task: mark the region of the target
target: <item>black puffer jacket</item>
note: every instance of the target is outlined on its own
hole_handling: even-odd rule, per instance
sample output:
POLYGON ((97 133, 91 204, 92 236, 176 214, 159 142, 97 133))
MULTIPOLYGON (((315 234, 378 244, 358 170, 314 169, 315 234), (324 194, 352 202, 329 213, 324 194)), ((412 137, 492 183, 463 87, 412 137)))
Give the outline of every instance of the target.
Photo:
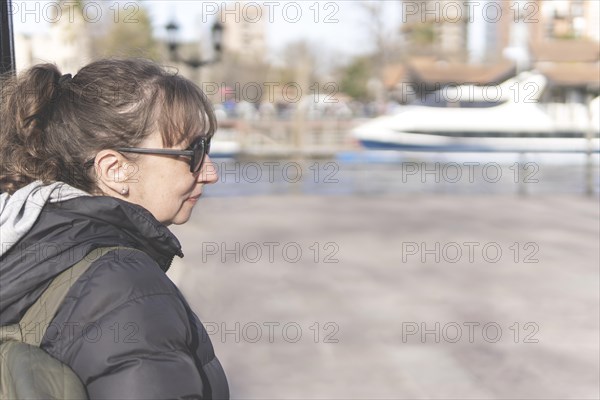
POLYGON ((106 254, 94 262, 72 287, 43 339, 41 347, 56 358, 69 365, 80 377, 92 399, 229 398, 227 380, 203 326, 191 310, 182 295, 165 273, 175 255, 183 256, 179 242, 173 234, 142 207, 110 197, 93 197, 85 196, 46 205, 34 225, 0 260, 0 326, 15 323, 48 285, 52 278, 95 248, 116 245, 132 247, 143 251, 122 251, 106 254))

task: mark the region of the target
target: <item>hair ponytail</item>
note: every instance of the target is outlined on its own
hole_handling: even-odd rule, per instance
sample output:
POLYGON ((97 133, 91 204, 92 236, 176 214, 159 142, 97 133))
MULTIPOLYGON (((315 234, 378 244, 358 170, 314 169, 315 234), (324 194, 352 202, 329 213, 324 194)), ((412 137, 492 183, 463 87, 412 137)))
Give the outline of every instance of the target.
POLYGON ((53 112, 53 108, 59 96, 60 89, 58 84, 61 74, 57 67, 52 64, 42 64, 34 67, 18 77, 10 76, 2 79, 0 114, 2 119, 2 125, 0 129, 0 155, 1 159, 0 172, 0 183, 2 190, 11 193, 20 186, 33 180, 40 179, 44 181, 50 181, 57 175, 59 167, 47 153, 48 147, 46 133, 47 124, 53 112))
POLYGON ((17 134, 22 135, 25 140, 41 135, 52 112, 52 107, 58 95, 59 88, 58 82, 61 75, 56 66, 49 64, 44 64, 39 66, 33 67, 19 83, 14 98, 17 109, 15 114, 17 127, 17 134))

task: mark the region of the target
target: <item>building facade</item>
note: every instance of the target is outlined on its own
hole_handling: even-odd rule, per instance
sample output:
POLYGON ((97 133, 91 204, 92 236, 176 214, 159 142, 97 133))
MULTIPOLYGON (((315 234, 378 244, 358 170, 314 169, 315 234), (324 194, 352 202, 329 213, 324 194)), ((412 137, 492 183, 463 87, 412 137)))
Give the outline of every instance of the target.
POLYGON ((15 54, 17 71, 21 71, 39 63, 52 62, 64 73, 74 73, 92 60, 93 56, 92 34, 89 25, 84 18, 80 8, 72 3, 65 4, 61 2, 52 11, 48 16, 49 28, 45 33, 29 35, 15 34, 15 54))

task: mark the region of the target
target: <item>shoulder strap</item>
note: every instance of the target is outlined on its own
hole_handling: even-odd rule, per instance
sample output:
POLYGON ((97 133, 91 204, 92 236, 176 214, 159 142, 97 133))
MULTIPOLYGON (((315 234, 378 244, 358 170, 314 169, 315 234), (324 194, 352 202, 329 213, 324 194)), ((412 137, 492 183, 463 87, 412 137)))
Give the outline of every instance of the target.
POLYGON ((126 247, 115 246, 113 247, 105 247, 94 249, 81 260, 55 277, 48 287, 36 301, 27 311, 18 324, 21 338, 12 338, 34 346, 39 346, 50 323, 54 318, 68 291, 77 280, 90 266, 96 260, 107 253, 119 249, 135 249, 126 247))

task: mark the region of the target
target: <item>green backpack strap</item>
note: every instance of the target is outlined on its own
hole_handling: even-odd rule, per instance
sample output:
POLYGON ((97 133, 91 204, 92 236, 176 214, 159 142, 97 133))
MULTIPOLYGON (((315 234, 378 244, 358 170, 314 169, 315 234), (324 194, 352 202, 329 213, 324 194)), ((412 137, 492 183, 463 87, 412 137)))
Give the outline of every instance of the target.
POLYGON ((42 339, 50 323, 54 318, 68 291, 79 277, 86 271, 93 262, 108 252, 120 249, 131 249, 131 248, 116 246, 95 249, 89 253, 80 261, 56 276, 43 293, 27 311, 19 323, 10 326, 0 327, 0 400, 6 400, 25 399, 29 400, 68 399, 79 399, 84 400, 88 398, 86 390, 79 378, 69 367, 39 348, 42 339))
POLYGON ((8 326, 0 327, 0 342, 10 340, 22 342, 39 347, 46 331, 50 323, 54 318, 68 291, 77 280, 89 267, 96 260, 107 253, 119 249, 125 249, 136 250, 131 248, 118 246, 112 247, 105 247, 94 249, 81 260, 55 277, 48 287, 32 306, 29 308, 18 324, 8 326))

